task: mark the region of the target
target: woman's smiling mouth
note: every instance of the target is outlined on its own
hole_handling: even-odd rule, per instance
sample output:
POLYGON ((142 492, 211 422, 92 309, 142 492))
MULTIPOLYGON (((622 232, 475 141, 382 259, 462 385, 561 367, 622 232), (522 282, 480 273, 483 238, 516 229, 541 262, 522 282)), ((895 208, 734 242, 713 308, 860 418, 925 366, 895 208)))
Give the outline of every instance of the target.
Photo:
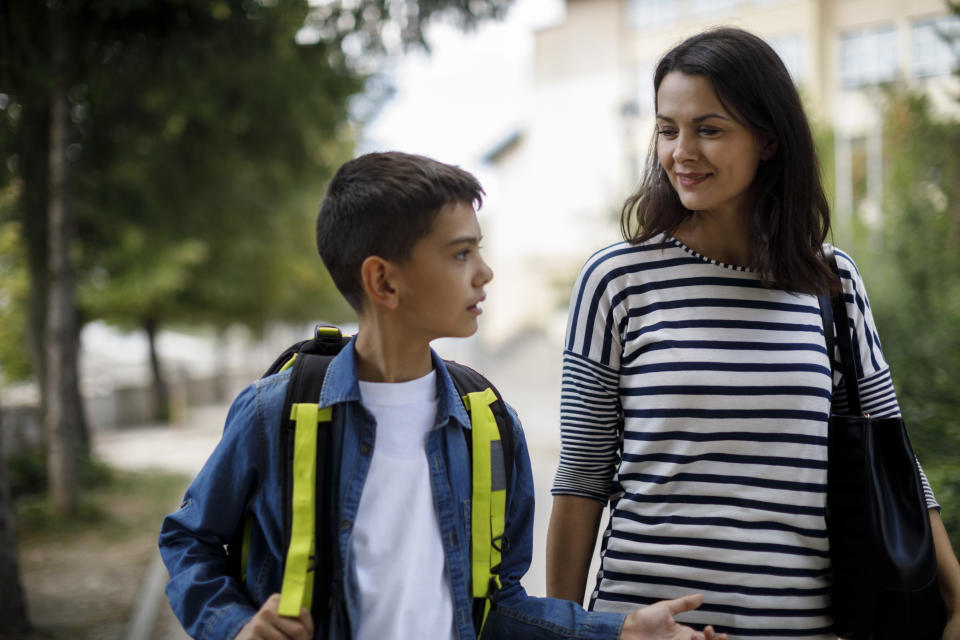
POLYGON ((699 184, 712 175, 709 173, 678 173, 675 174, 679 184, 685 187, 690 187, 699 184))

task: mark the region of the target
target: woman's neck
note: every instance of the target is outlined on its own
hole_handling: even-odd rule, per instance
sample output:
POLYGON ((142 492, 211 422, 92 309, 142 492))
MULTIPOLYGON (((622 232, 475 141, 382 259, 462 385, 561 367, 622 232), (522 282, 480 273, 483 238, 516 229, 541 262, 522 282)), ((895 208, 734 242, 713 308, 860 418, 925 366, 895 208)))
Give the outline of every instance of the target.
POLYGON ((708 212, 694 212, 682 222, 673 235, 689 248, 711 259, 728 264, 740 266, 748 266, 750 253, 749 223, 746 216, 724 216, 712 214, 708 212))

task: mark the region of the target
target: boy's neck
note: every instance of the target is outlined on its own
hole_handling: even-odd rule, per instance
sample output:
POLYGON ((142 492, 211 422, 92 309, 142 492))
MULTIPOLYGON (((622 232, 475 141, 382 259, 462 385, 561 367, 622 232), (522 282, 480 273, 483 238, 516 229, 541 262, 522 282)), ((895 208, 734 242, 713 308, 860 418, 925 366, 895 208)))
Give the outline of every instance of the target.
POLYGON ((403 382, 420 378, 428 374, 433 368, 429 343, 410 339, 410 337, 398 334, 382 324, 366 322, 361 318, 355 343, 356 366, 358 379, 367 382, 403 382))

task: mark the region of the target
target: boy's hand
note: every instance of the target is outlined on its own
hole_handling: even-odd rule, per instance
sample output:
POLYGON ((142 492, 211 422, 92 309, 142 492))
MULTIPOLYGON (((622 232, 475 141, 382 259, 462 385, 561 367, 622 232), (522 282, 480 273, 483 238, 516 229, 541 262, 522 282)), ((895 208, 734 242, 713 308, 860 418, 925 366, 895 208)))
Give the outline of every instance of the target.
POLYGON ((234 640, 311 640, 314 632, 314 626, 310 612, 305 608, 301 608, 300 618, 292 618, 280 616, 278 610, 280 599, 280 593, 274 593, 267 600, 256 614, 239 632, 234 640))
POLYGON ((658 602, 652 605, 639 609, 628 615, 621 630, 620 640, 726 640, 726 634, 716 634, 709 625, 702 634, 675 621, 674 615, 697 608, 702 603, 702 595, 696 594, 677 599, 658 602))

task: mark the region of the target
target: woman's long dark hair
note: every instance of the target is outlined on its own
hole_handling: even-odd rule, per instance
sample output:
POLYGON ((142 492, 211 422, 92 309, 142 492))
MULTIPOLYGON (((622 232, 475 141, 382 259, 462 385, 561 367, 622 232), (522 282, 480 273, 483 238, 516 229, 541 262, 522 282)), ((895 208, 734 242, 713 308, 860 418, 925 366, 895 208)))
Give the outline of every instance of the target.
MULTIPOLYGON (((819 165, 809 124, 798 93, 783 63, 773 49, 759 37, 738 28, 724 27, 706 31, 686 40, 665 54, 658 63, 654 77, 655 106, 657 92, 664 77, 671 72, 702 76, 709 81, 723 106, 757 133, 771 134, 778 142, 774 156, 760 163, 753 185, 756 198, 750 222, 749 265, 771 286, 789 291, 818 294, 837 289, 840 283, 822 259, 822 244, 830 229, 830 212, 820 179, 819 165)), ((692 212, 684 207, 658 160, 655 139, 650 149, 642 182, 637 191, 627 199, 621 212, 621 227, 625 240, 639 244, 660 233, 671 235, 692 212)))

